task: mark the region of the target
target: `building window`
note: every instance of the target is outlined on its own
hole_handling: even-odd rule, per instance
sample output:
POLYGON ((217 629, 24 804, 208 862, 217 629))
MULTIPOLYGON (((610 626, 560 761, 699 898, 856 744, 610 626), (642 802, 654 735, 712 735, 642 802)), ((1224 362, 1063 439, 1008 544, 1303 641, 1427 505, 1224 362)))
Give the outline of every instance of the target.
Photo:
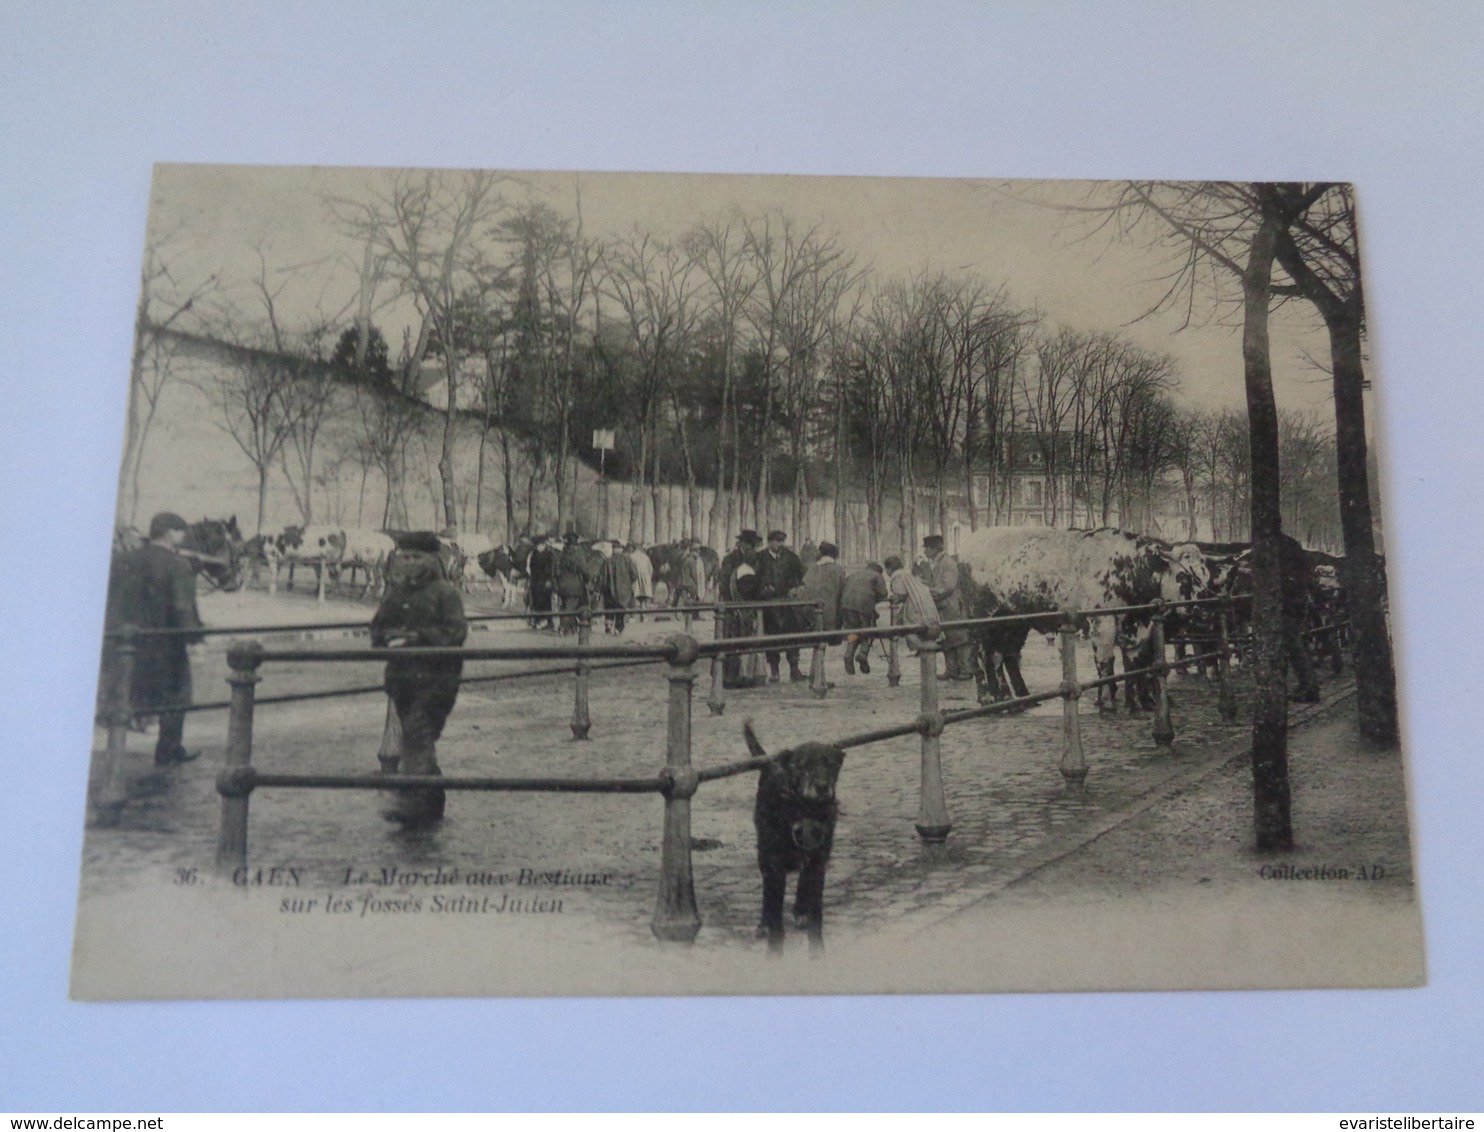
POLYGON ((1024 500, 1027 506, 1039 508, 1043 505, 1043 483, 1038 480, 1030 480, 1025 482, 1024 489, 1024 500))

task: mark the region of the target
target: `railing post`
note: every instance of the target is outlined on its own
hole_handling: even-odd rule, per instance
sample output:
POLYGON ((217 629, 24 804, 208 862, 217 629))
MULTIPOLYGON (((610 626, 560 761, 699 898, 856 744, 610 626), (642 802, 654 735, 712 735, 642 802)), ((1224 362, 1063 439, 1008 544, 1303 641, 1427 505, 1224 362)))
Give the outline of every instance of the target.
POLYGON ((259 681, 258 669, 262 662, 263 647, 255 641, 233 646, 228 653, 230 672, 227 679, 232 691, 225 764, 217 779, 217 789, 222 798, 221 820, 216 862, 218 870, 227 874, 247 866, 249 800, 253 787, 253 771, 251 765, 255 686, 259 681))
POLYGON ((322 556, 317 567, 317 604, 324 604, 326 600, 327 579, 328 571, 328 561, 322 556))
MULTIPOLYGON (((726 705, 723 686, 724 656, 718 652, 711 657, 710 674, 710 688, 707 701, 708 708, 713 716, 723 715, 726 705)), ((714 610, 714 625, 713 636, 716 641, 724 640, 724 617, 722 607, 719 603, 714 610)))
POLYGON ((941 646, 936 642, 924 642, 919 651, 921 666, 921 691, 919 725, 921 736, 921 773, 919 810, 915 826, 922 840, 931 843, 943 843, 951 829, 942 782, 940 738, 944 725, 938 704, 937 659, 941 646))
MULTIPOLYGON (((750 685, 755 686, 761 682, 762 654, 756 651, 752 651, 746 654, 744 663, 746 680, 750 685)), ((763 611, 760 607, 753 610, 753 637, 759 637, 764 636, 763 611)))
POLYGON ((665 805, 660 886, 651 928, 657 939, 692 943, 701 925, 695 898, 692 868, 690 802, 700 783, 691 763, 691 700, 695 678, 694 663, 699 654, 695 639, 682 634, 667 638, 673 649, 666 677, 669 683, 666 766, 662 774, 665 805))
POLYGON ((1229 596, 1222 596, 1218 610, 1217 624, 1218 632, 1218 707, 1221 717, 1229 723, 1237 718, 1237 709, 1230 671, 1230 662, 1231 652, 1229 642, 1232 601, 1229 596))
POLYGON ((102 767, 94 785, 92 804, 94 825, 114 825, 128 797, 124 768, 128 730, 133 718, 132 697, 132 671, 136 647, 133 627, 125 627, 118 638, 105 638, 105 648, 112 652, 111 661, 104 666, 103 675, 106 685, 104 691, 107 734, 102 767))
MULTIPOLYGON (((578 658, 575 667, 574 694, 574 714, 570 724, 574 740, 588 740, 591 723, 589 709, 589 684, 590 660, 585 656, 578 658)), ((578 612, 578 646, 583 648, 590 646, 592 622, 590 611, 585 607, 578 612)))
MULTIPOLYGON (((888 658, 887 679, 889 687, 895 688, 900 685, 899 636, 893 635, 888 640, 888 658)), ((902 607, 896 603, 892 603, 889 612, 889 625, 895 626, 900 624, 902 607)))
POLYGON ((1153 740, 1160 745, 1169 745, 1174 741, 1175 734, 1171 718, 1167 688, 1168 669, 1165 653, 1165 622, 1166 616, 1164 602, 1160 599, 1151 626, 1151 643, 1154 656, 1154 673, 1156 685, 1156 704, 1152 730, 1153 740))
POLYGON ((1059 770, 1065 781, 1067 794, 1079 799, 1083 797, 1088 769, 1082 745, 1080 730, 1079 703, 1081 692, 1077 669, 1077 629, 1070 619, 1058 629, 1058 634, 1062 667, 1062 682, 1064 737, 1064 748, 1059 770))
MULTIPOLYGON (((825 673, 826 644, 821 640, 815 645, 811 655, 810 676, 810 689, 815 698, 822 699, 827 696, 829 688, 825 673)), ((823 607, 820 603, 812 610, 811 621, 815 632, 823 632, 823 607)))

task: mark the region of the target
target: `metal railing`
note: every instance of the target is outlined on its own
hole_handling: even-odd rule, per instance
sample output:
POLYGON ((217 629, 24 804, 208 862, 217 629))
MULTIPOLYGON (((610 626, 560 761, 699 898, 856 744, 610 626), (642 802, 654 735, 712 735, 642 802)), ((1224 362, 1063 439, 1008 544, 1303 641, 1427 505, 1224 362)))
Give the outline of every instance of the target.
MULTIPOLYGON (((660 940, 692 941, 701 925, 694 892, 690 832, 690 803, 702 784, 757 770, 770 760, 753 758, 697 770, 692 763, 692 707, 697 662, 708 656, 715 665, 723 656, 812 646, 822 658, 824 646, 848 638, 894 642, 906 636, 926 637, 929 626, 893 624, 883 627, 843 631, 820 630, 753 638, 721 638, 704 644, 687 634, 674 634, 658 645, 561 645, 549 648, 416 648, 396 650, 398 658, 525 659, 553 657, 575 660, 579 679, 598 661, 667 664, 666 765, 652 776, 625 778, 263 773, 252 766, 254 714, 259 702, 255 692, 264 663, 295 662, 386 661, 387 650, 341 649, 306 652, 266 648, 258 642, 238 643, 228 653, 231 692, 226 759, 216 785, 223 801, 215 864, 226 873, 247 867, 249 802, 256 788, 383 790, 426 786, 458 791, 529 791, 579 793, 659 793, 664 800, 659 889, 651 929, 660 940)), ((914 826, 925 843, 943 842, 953 829, 943 789, 940 739, 946 728, 1060 698, 1063 702, 1062 753, 1058 768, 1070 797, 1082 798, 1088 772, 1077 705, 1082 693, 1147 675, 1157 685, 1152 739, 1165 746, 1174 740, 1166 683, 1171 666, 1165 659, 1165 621, 1170 605, 1158 604, 1064 614, 1030 614, 945 622, 946 629, 1055 622, 1063 678, 1056 689, 958 710, 941 710, 936 659, 943 646, 936 640, 918 640, 917 651, 921 668, 918 715, 911 721, 835 739, 832 745, 845 749, 916 734, 920 737, 919 807, 914 826), (1149 612, 1154 662, 1145 667, 1087 681, 1078 680, 1076 639, 1087 619, 1149 612)), ((1230 676, 1229 599, 1206 599, 1176 605, 1217 604, 1217 650, 1186 659, 1186 663, 1215 659, 1220 683, 1218 707, 1224 719, 1235 719, 1236 707, 1230 676)), ((122 745, 114 749, 115 731, 110 725, 109 754, 122 756, 122 745)))

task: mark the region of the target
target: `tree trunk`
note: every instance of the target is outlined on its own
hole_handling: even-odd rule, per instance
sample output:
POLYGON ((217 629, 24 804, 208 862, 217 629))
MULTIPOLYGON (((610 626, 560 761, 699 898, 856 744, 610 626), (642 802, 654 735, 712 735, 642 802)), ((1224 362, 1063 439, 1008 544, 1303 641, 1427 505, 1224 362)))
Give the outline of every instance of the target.
POLYGON ((265 463, 258 466, 257 510, 255 534, 262 535, 264 531, 269 468, 265 463))
POLYGON ((1340 515, 1345 549, 1344 586, 1349 598, 1360 732, 1368 739, 1385 747, 1398 745, 1399 735, 1393 656, 1383 610, 1381 569, 1375 554, 1367 461, 1359 316, 1343 317, 1337 315, 1326 319, 1331 339, 1340 515))
POLYGON ((1243 281, 1245 313, 1242 344, 1249 431, 1251 478, 1251 529, 1254 579, 1253 616, 1255 688, 1252 747, 1255 846, 1260 851, 1293 849, 1287 750, 1287 708, 1279 540, 1281 522, 1278 421, 1273 389, 1268 334, 1271 277, 1279 221, 1264 209, 1252 243, 1248 265, 1243 281))
MULTIPOLYGON (((451 354, 451 347, 446 347, 447 401, 442 432, 438 470, 441 483, 444 524, 446 528, 457 529, 457 516, 454 475, 454 449, 457 421, 457 380, 456 367, 451 354)), ((451 334, 447 337, 451 342, 451 334)))

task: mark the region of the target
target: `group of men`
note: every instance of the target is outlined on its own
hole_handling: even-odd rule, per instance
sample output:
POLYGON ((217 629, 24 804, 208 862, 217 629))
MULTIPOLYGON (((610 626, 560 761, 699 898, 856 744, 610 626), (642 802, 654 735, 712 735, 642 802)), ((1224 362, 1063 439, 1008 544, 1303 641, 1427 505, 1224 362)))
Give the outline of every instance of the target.
MULTIPOLYGON (((897 555, 852 571, 840 564, 838 547, 829 541, 820 542, 807 569, 800 556, 789 548, 787 532, 771 530, 765 545, 755 530, 743 530, 720 566, 719 592, 723 603, 796 600, 818 605, 822 613, 820 630, 841 633, 845 643, 843 663, 847 675, 870 674, 871 638, 859 639, 852 631, 874 627, 878 622, 878 605, 886 600, 903 609, 903 623, 929 626, 925 638, 908 637, 908 647, 915 651, 921 643, 941 638, 947 679, 973 680, 970 640, 964 629, 939 630, 941 623, 964 617, 957 562, 945 552, 942 536, 926 537, 922 579, 907 570, 897 555)), ((787 658, 791 681, 807 680, 799 665, 800 649, 766 651, 767 677, 745 675, 742 657, 728 654, 723 667, 723 686, 736 689, 781 680, 781 659, 787 658)), ((814 628, 807 607, 763 606, 762 623, 764 635, 804 632, 814 628)), ((730 610, 723 632, 726 637, 749 636, 754 623, 751 611, 730 610)))
POLYGON ((578 631, 574 617, 554 618, 555 611, 571 614, 590 605, 590 594, 597 593, 605 616, 605 630, 621 634, 625 627, 625 610, 647 604, 653 597, 653 569, 648 554, 638 544, 604 541, 594 543, 591 549, 583 547, 575 531, 564 534, 560 551, 546 535, 538 535, 526 565, 532 628, 542 628, 569 634, 578 631))

